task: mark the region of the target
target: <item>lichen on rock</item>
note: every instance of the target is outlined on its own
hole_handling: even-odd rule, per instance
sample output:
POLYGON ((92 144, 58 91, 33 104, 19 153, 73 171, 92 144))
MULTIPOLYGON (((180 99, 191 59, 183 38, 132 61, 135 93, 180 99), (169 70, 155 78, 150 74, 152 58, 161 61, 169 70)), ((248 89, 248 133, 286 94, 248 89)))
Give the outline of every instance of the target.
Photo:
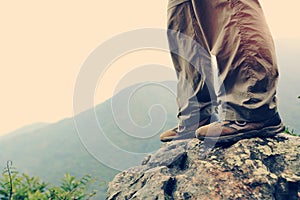
POLYGON ((161 148, 155 153, 146 157, 140 166, 134 167, 118 174, 109 185, 107 193, 107 199, 111 200, 116 199, 155 199, 159 200, 170 199, 273 199, 283 200, 288 199, 300 199, 300 137, 295 137, 282 133, 273 138, 254 138, 241 140, 233 144, 222 146, 220 145, 213 148, 208 148, 204 142, 196 139, 175 141, 163 144, 161 148))

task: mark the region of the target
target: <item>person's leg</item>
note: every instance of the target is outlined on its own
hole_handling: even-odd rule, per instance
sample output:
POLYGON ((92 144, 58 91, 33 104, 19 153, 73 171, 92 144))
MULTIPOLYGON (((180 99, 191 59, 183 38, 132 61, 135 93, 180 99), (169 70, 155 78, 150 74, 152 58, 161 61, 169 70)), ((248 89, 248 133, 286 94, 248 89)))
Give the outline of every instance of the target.
MULTIPOLYGON (((177 101, 179 109, 178 114, 178 127, 184 135, 187 131, 192 133, 192 137, 195 137, 194 132, 199 126, 203 125, 203 120, 209 123, 211 115, 215 112, 216 96, 213 86, 213 78, 211 64, 211 58, 206 39, 195 15, 193 6, 191 1, 178 2, 170 0, 169 2, 168 15, 168 36, 171 56, 178 79, 177 90, 177 101)), ((168 138, 170 134, 174 136, 174 132, 170 133, 168 132, 161 135, 161 139, 168 138)))
MULTIPOLYGON (((277 111, 276 88, 277 85, 278 73, 274 44, 261 7, 257 0, 201 0, 205 2, 205 7, 201 7, 201 11, 200 16, 207 19, 207 24, 203 24, 203 28, 209 38, 209 45, 213 54, 216 55, 220 77, 220 83, 224 85, 224 89, 218 93, 218 97, 221 101, 223 115, 223 119, 227 122, 223 124, 218 123, 218 129, 215 122, 209 127, 205 127, 197 131, 198 136, 204 136, 210 127, 213 132, 219 130, 221 134, 233 134, 239 132, 246 132, 261 129, 275 133, 284 129, 277 111), (265 130, 268 125, 273 128, 265 130), (238 122, 233 124, 234 120, 238 122)), ((200 1, 193 0, 195 4, 199 4, 200 1)), ((211 133, 216 136, 216 133, 211 133)))
POLYGON ((225 85, 226 93, 220 94, 226 114, 224 118, 228 120, 255 121, 262 121, 270 119, 277 113, 276 90, 278 75, 278 71, 275 50, 272 37, 266 22, 261 6, 257 0, 245 0, 233 1, 229 2, 232 8, 232 12, 227 24, 223 24, 224 30, 224 36, 219 38, 220 42, 217 42, 215 49, 219 67, 221 83, 225 85))

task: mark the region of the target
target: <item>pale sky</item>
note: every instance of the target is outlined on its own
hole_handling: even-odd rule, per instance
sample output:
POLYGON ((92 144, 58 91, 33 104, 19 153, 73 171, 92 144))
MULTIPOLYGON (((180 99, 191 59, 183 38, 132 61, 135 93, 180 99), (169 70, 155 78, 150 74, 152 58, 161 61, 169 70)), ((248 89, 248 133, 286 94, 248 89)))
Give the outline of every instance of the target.
MULTIPOLYGON (((1 28, 0 47, 0 89, 1 93, 0 114, 1 123, 0 134, 6 133, 23 126, 38 122, 54 122, 63 118, 73 116, 73 91, 76 78, 82 64, 91 52, 103 42, 117 34, 139 28, 166 28, 166 12, 167 0, 159 0, 147 1, 141 0, 119 1, 102 1, 98 0, 88 1, 61 0, 43 1, 39 0, 15 1, 0 0, 0 24, 1 28)), ((300 38, 299 20, 300 16, 300 0, 261 0, 262 4, 274 38, 300 38)), ((170 66, 168 54, 161 52, 157 52, 156 63, 161 59, 160 64, 170 66)), ((97 103, 112 95, 115 83, 109 83, 110 87, 103 89, 104 93, 97 103)), ((127 63, 128 66, 147 64, 152 62, 151 57, 137 63, 127 63)), ((115 76, 113 81, 117 81, 121 74, 115 76)), ((135 57, 140 57, 139 52, 135 57)))

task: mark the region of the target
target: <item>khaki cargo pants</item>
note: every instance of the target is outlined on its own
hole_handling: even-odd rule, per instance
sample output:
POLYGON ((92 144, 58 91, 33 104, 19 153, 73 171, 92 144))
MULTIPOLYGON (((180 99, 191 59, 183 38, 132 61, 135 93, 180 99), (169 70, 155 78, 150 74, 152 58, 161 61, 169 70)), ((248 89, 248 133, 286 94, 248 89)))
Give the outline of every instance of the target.
POLYGON ((219 106, 219 112, 223 120, 260 121, 267 120, 277 113, 276 87, 278 78, 278 72, 274 44, 261 7, 258 0, 169 0, 168 9, 168 37, 172 60, 176 71, 178 80, 177 91, 177 101, 179 108, 178 116, 179 120, 179 125, 186 126, 192 125, 210 116, 219 106), (215 91, 213 84, 213 75, 211 63, 211 55, 216 56, 220 87, 215 91), (186 37, 191 38, 192 42, 184 38, 186 37))

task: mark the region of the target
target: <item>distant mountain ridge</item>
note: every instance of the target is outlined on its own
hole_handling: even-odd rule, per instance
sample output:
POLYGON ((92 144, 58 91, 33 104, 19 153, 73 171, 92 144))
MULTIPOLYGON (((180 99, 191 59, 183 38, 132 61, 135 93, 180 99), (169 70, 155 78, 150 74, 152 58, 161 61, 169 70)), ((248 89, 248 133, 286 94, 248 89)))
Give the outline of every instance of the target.
MULTIPOLYGON (((60 178, 67 172, 78 177, 88 174, 98 178, 100 182, 109 182, 118 171, 110 168, 100 162, 90 155, 80 140, 79 134, 74 123, 74 118, 66 118, 56 123, 43 126, 43 124, 31 126, 33 132, 27 132, 30 126, 24 129, 23 135, 21 129, 0 139, 0 164, 4 167, 7 160, 12 160, 14 166, 21 172, 36 176, 40 176, 43 180, 48 181, 54 184, 58 183, 60 178)), ((97 136, 99 129, 92 126, 91 122, 95 117, 95 113, 111 141, 116 145, 128 151, 137 152, 155 151, 160 145, 159 139, 157 135, 148 139, 142 139, 141 141, 137 138, 133 138, 125 134, 115 122, 113 117, 111 104, 112 98, 92 109, 82 112, 78 116, 84 125, 84 131, 97 136)), ((167 114, 165 126, 161 128, 164 130, 173 127, 176 123, 176 104, 174 96, 168 93, 163 89, 158 88, 157 84, 151 84, 147 87, 143 87, 132 100, 133 107, 131 113, 132 118, 139 124, 147 124, 149 117, 145 110, 149 107, 149 103, 155 103, 160 104, 165 107, 167 114)), ((123 90, 113 97, 114 101, 121 106, 127 101, 127 94, 139 85, 135 85, 123 90)), ((123 121, 127 120, 126 124, 130 124, 126 110, 119 110, 118 115, 123 121)), ((175 89, 175 84, 166 82, 164 84, 175 89)), ((101 141, 95 139, 95 145, 101 144, 101 141)), ((100 190, 105 194, 105 186, 100 190)))
POLYGON ((2 136, 0 138, 1 139, 4 137, 8 137, 17 136, 17 135, 31 132, 35 131, 44 127, 48 125, 49 125, 49 123, 39 122, 35 123, 32 123, 34 124, 24 126, 13 131, 5 134, 2 136))

